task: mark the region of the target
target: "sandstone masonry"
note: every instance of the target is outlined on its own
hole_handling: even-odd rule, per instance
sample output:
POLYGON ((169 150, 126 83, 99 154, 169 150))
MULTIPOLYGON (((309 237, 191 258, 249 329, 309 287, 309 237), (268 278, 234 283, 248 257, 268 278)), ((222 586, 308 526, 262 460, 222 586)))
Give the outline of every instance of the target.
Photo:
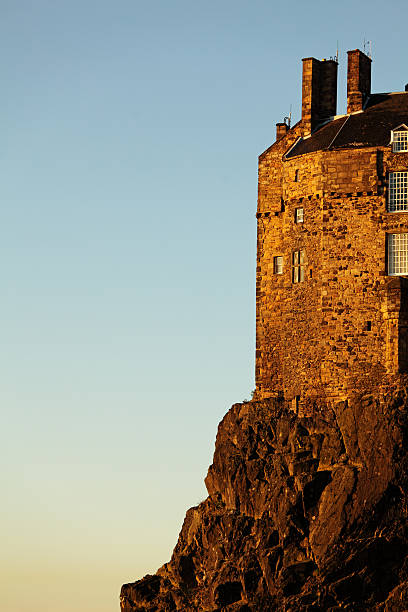
POLYGON ((408 166, 408 151, 394 145, 397 133, 406 133, 408 122, 408 92, 371 95, 371 59, 359 50, 348 51, 347 115, 336 117, 337 61, 308 58, 303 60, 302 103, 302 119, 292 127, 284 123, 277 124, 277 141, 259 156, 257 300, 256 398, 284 397, 294 409, 306 412, 317 397, 339 402, 360 388, 386 385, 408 369, 408 302, 406 298, 408 278, 408 246, 398 247, 398 252, 391 251, 395 240, 402 244, 408 234, 407 178, 408 166), (389 253, 402 264, 396 272, 388 260, 389 253))

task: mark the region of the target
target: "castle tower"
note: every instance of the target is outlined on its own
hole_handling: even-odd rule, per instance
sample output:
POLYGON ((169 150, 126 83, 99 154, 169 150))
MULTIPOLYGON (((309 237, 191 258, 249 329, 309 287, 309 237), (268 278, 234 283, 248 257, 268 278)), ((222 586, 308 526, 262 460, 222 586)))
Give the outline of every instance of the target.
POLYGON ((256 392, 259 398, 280 394, 290 401, 323 396, 335 399, 343 398, 366 385, 379 385, 408 369, 408 143, 408 92, 371 94, 371 59, 358 49, 348 52, 347 115, 336 116, 337 62, 307 58, 303 60, 302 95, 302 119, 291 128, 281 123, 277 124, 277 140, 259 158, 257 286, 256 392))

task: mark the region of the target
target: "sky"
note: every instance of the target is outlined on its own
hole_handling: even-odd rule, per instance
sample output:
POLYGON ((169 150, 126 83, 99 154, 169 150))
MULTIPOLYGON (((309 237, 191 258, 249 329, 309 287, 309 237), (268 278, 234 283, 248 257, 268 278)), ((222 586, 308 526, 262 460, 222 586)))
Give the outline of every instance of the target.
POLYGON ((405 45, 408 10, 406 1, 345 0, 341 3, 258 0, 149 0, 0 0, 0 192, 1 332, 0 369, 2 492, 0 527, 0 609, 15 612, 118 612, 120 585, 154 572, 171 557, 186 510, 207 497, 203 481, 211 461, 218 423, 232 404, 252 397, 254 364, 257 156, 274 141, 275 125, 292 111, 293 122, 301 115, 301 57, 333 58, 339 45, 339 113, 345 112, 346 52, 372 40, 373 91, 402 91, 408 80, 405 45))

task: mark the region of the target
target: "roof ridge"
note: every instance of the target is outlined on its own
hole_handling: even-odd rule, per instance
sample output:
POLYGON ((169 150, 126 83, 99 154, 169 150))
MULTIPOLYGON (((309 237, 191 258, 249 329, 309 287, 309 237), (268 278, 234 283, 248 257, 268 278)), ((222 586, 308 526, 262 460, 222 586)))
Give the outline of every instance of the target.
POLYGON ((345 125, 350 117, 350 115, 347 115, 345 119, 339 129, 336 133, 329 145, 326 148, 326 150, 329 150, 332 146, 345 125))

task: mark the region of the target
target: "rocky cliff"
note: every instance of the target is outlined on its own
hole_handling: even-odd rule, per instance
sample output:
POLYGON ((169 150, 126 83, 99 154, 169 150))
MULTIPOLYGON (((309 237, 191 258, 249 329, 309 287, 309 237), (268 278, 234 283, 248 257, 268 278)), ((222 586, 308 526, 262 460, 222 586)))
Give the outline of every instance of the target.
POLYGON ((324 401, 310 402, 301 415, 292 412, 283 400, 272 399, 234 404, 219 426, 213 462, 205 479, 209 497, 199 505, 188 510, 172 559, 153 575, 122 587, 121 606, 123 612, 200 611, 325 611, 346 610, 407 611, 408 604, 408 384, 407 380, 373 394, 368 392, 328 406, 324 401))

